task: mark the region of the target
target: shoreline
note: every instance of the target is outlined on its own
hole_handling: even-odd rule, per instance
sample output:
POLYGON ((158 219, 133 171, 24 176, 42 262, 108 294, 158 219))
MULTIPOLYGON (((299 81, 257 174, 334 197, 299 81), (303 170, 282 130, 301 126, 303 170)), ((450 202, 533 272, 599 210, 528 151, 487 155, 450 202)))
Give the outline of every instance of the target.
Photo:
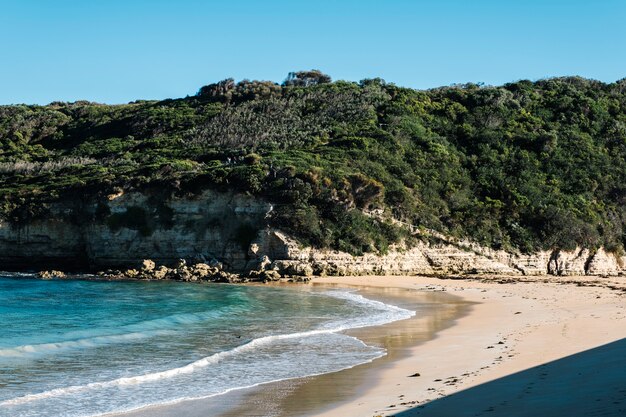
MULTIPOLYGON (((389 364, 394 360, 404 355, 406 350, 417 341, 423 342, 433 337, 441 328, 450 327, 458 317, 467 313, 468 303, 463 302, 460 298, 441 293, 419 292, 403 289, 366 288, 337 284, 323 284, 318 286, 327 289, 357 289, 359 294, 369 299, 394 305, 405 308, 421 310, 424 314, 386 324, 352 329, 341 332, 359 339, 367 344, 385 348, 388 352, 381 357, 346 369, 320 374, 268 382, 253 387, 236 389, 226 393, 206 398, 184 400, 173 404, 154 405, 123 413, 112 414, 121 417, 204 417, 208 415, 216 417, 273 416, 287 416, 305 414, 319 411, 322 403, 332 396, 341 401, 350 398, 360 390, 360 385, 367 387, 370 383, 368 376, 383 364, 389 364), (297 404, 290 400, 294 395, 298 398, 297 404)), ((291 288, 292 284, 284 284, 274 284, 291 288)))
POLYGON ((473 303, 469 303, 458 297, 441 292, 415 291, 411 289, 348 285, 340 282, 315 284, 328 288, 357 289, 361 296, 406 308, 417 307, 416 315, 411 318, 382 325, 348 330, 345 333, 358 339, 369 345, 381 347, 387 351, 385 355, 372 361, 343 370, 287 381, 267 383, 262 390, 249 391, 242 396, 243 403, 218 417, 251 417, 267 414, 258 414, 258 404, 276 403, 273 417, 313 416, 325 411, 330 411, 337 404, 361 397, 364 391, 376 386, 375 381, 380 370, 392 366, 395 362, 406 358, 414 346, 426 343, 436 337, 442 330, 453 327, 458 319, 469 314, 473 303))
MULTIPOLYGON (((383 357, 366 364, 327 374, 267 383, 252 388, 240 389, 210 399, 190 400, 166 406, 156 406, 114 415, 124 416, 189 417, 212 415, 222 417, 271 415, 277 417, 369 417, 395 417, 467 415, 514 416, 526 407, 532 386, 545 386, 541 394, 534 393, 532 399, 545 408, 538 415, 584 415, 577 412, 588 406, 587 414, 626 415, 626 386, 622 376, 626 373, 626 341, 626 280, 622 277, 552 277, 465 276, 441 278, 417 276, 314 277, 313 285, 357 288, 366 297, 393 304, 383 293, 402 291, 414 298, 426 294, 460 300, 467 310, 448 318, 447 324, 439 327, 428 338, 410 337, 383 357), (558 395, 568 397, 574 391, 577 398, 569 398, 568 408, 551 414, 552 404, 563 400, 552 391, 565 385, 569 384, 567 393, 559 391, 558 395), (469 394, 480 409, 467 408, 469 394), (512 387, 519 391, 517 400, 506 391, 512 387), (502 386, 503 382, 508 387, 501 392, 490 388, 502 386), (580 371, 577 375, 567 374, 569 368, 580 371), (555 365, 569 360, 567 368, 555 365), (272 407, 267 412, 261 411, 263 405, 272 407), (329 383, 334 381, 335 388, 328 389, 329 383)), ((408 319, 381 326, 352 330, 345 332, 374 345, 391 335, 389 329, 413 319, 408 319)))
MULTIPOLYGON (((551 365, 626 338, 626 281, 619 278, 575 277, 527 277, 517 278, 493 276, 443 278, 388 276, 314 278, 313 285, 336 285, 367 289, 400 289, 456 296, 471 304, 470 311, 455 318, 452 325, 437 330, 431 339, 412 341, 402 347, 404 354, 389 354, 368 364, 324 375, 265 384, 257 387, 219 396, 222 412, 207 415, 208 402, 201 400, 185 402, 169 408, 154 408, 132 416, 194 417, 210 415, 222 417, 264 416, 287 417, 363 417, 463 416, 486 415, 499 417, 536 415, 555 416, 565 415, 580 416, 591 414, 621 416, 626 409, 626 385, 622 381, 626 368, 626 346, 618 345, 620 361, 611 363, 606 354, 594 362, 587 359, 575 361, 566 368, 581 371, 572 376, 559 367, 552 371, 551 365), (454 402, 466 391, 474 403, 458 405, 454 402), (530 392, 535 383, 545 384, 544 394, 530 392), (497 388, 497 382, 512 380, 506 390, 497 388), (536 373, 519 382, 514 377, 532 371, 536 373), (338 396, 330 381, 344 386, 338 396), (534 400, 537 410, 527 408, 534 400), (595 367, 590 370, 585 367, 589 362, 595 367), (601 369, 600 378, 592 374, 601 369), (555 393, 553 387, 563 389, 555 393), (597 396, 591 402, 589 395, 597 396), (564 405, 564 397, 570 402, 564 405)), ((393 324, 373 328, 378 331, 393 324)))

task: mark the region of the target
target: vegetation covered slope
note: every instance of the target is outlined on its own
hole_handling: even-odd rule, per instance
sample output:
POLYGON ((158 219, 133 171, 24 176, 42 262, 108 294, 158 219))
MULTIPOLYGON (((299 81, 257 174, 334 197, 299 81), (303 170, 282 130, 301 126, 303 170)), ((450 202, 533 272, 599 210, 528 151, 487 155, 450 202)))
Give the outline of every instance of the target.
MULTIPOLYGON (((527 252, 542 248, 605 247, 620 252, 626 241, 626 80, 608 84, 576 77, 516 82, 497 87, 469 84, 420 91, 399 87, 377 79, 354 82, 330 82, 330 78, 316 71, 293 73, 281 86, 270 82, 226 80, 203 87, 194 97, 160 101, 138 101, 123 105, 105 105, 87 102, 53 103, 46 106, 0 106, 0 216, 16 224, 46 215, 49 204, 63 198, 93 199, 124 190, 151 190, 180 195, 208 188, 253 193, 276 203, 270 221, 312 245, 342 249, 354 253, 386 250, 389 244, 406 237, 406 232, 392 224, 391 218, 459 237, 469 237, 491 247, 527 252)), ((75 221, 96 221, 74 216, 75 221)))

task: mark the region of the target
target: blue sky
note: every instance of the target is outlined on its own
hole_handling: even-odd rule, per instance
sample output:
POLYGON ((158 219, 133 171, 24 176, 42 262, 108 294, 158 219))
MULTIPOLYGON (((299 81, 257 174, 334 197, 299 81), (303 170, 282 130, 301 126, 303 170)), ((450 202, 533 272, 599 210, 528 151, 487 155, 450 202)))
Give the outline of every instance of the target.
POLYGON ((137 99, 160 99, 194 94, 200 86, 229 77, 282 81, 289 71, 317 68, 337 79, 357 80, 376 77, 404 86, 423 88, 467 82, 497 84, 520 79, 534 79, 565 75, 578 75, 610 82, 626 77, 626 0, 445 0, 327 1, 239 0, 221 1, 179 0, 0 0, 0 104, 87 100, 109 103, 122 103, 137 99))

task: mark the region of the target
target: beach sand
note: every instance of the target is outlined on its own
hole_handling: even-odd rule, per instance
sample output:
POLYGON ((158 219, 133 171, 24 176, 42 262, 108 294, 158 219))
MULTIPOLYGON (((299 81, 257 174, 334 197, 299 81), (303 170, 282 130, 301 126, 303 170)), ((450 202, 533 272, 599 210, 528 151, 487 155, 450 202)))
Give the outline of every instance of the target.
POLYGON ((241 417, 264 416, 284 417, 465 416, 626 416, 626 278, 562 277, 479 277, 456 279, 421 277, 383 277, 369 276, 316 278, 313 285, 357 286, 365 296, 409 307, 411 302, 432 302, 440 305, 438 313, 377 327, 354 330, 350 332, 368 343, 386 347, 388 355, 371 363, 331 374, 266 384, 249 390, 240 390, 211 399, 184 402, 173 406, 149 408, 126 416, 192 417, 199 416, 241 417))
POLYGON ((348 277, 318 279, 315 282, 340 282, 346 284, 408 288, 433 291, 442 290, 475 303, 470 314, 461 317, 455 325, 439 332, 435 339, 414 347, 410 355, 378 371, 375 383, 357 396, 315 416, 398 416, 590 416, 626 416, 626 278, 546 277, 515 279, 494 277, 471 280, 440 279, 421 277, 348 277), (407 377, 418 372, 420 377, 407 377))

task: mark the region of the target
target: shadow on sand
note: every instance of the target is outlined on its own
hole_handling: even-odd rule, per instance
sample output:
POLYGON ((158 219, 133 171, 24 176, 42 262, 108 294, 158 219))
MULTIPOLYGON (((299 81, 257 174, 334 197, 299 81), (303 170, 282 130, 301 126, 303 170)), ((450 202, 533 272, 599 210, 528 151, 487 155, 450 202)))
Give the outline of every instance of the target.
POLYGON ((422 406, 394 414, 398 417, 422 416, 463 417, 468 416, 511 417, 524 416, 559 417, 626 416, 626 338, 618 341, 551 362, 483 384, 431 402, 422 406))

